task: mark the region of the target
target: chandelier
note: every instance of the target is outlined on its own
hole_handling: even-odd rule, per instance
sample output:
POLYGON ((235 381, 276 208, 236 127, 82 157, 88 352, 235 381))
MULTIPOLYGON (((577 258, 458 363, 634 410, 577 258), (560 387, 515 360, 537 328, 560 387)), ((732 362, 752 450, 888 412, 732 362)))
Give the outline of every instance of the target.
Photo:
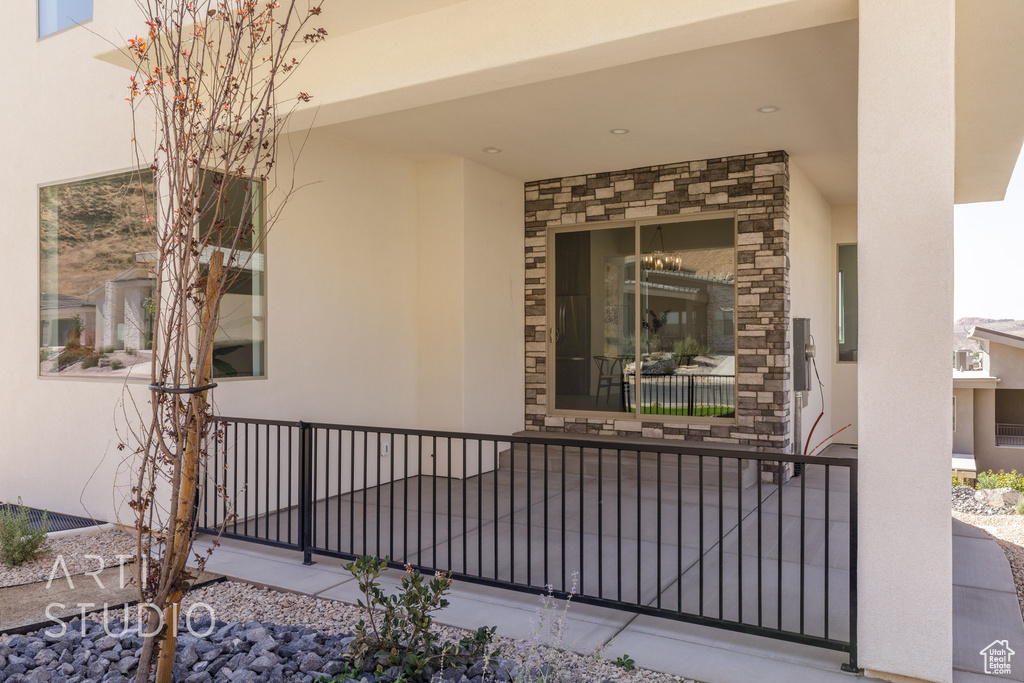
POLYGON ((641 266, 643 270, 658 271, 678 271, 683 270, 682 260, 680 256, 675 253, 665 251, 664 239, 661 225, 657 226, 655 234, 652 238, 650 244, 641 257, 641 266), (651 250, 657 240, 661 247, 657 250, 651 250))

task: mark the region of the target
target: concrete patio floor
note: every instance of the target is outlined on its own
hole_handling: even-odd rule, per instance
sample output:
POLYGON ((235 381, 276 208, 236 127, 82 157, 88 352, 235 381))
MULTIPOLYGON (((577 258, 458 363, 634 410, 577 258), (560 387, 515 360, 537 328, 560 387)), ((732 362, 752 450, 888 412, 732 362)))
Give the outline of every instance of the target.
MULTIPOLYGON (((824 636, 827 574, 828 636, 843 641, 849 634, 849 477, 845 467, 831 466, 826 494, 824 466, 811 466, 780 489, 764 481, 759 488, 754 467, 737 473, 735 461, 723 466, 720 489, 717 459, 708 457, 702 481, 698 468, 667 470, 606 461, 600 472, 591 464, 567 472, 507 467, 466 480, 416 476, 320 501, 316 509, 315 545, 329 551, 386 554, 399 561, 540 587, 568 588, 569 574, 582 566, 580 594, 675 610, 775 628, 781 616, 782 629, 824 636)), ((605 646, 606 657, 629 654, 642 666, 711 683, 754 680, 847 682, 852 676, 839 670, 848 657, 843 653, 577 602, 570 610, 569 643, 582 652, 605 646)), ((314 554, 315 565, 303 566, 298 552, 225 539, 208 566, 210 570, 259 585, 354 603, 358 588, 340 560, 314 554)), ((527 638, 539 603, 536 595, 456 580, 450 605, 437 620, 464 629, 493 624, 503 636, 527 638)), ((249 534, 296 536, 297 514, 284 512, 249 519, 249 534)), ((831 455, 855 456, 855 450, 834 448, 831 455)), ((397 586, 399 573, 392 572, 383 585, 397 586)))
MULTIPOLYGON (((516 465, 464 479, 420 475, 331 497, 322 496, 313 511, 312 544, 319 551, 358 555, 377 554, 427 570, 439 570, 540 589, 547 585, 568 592, 576 574, 578 595, 774 629, 843 641, 849 639, 849 470, 843 466, 829 466, 827 493, 825 466, 813 464, 783 487, 759 480, 754 461, 745 460, 740 470, 735 459, 704 458, 702 471, 695 456, 657 458, 645 452, 639 466, 634 453, 612 453, 601 457, 588 454, 565 468, 534 456, 528 468, 520 452, 516 465)), ((229 530, 249 536, 298 539, 298 512, 295 508, 238 521, 229 530)), ((835 448, 832 455, 850 456, 850 450, 835 448)))

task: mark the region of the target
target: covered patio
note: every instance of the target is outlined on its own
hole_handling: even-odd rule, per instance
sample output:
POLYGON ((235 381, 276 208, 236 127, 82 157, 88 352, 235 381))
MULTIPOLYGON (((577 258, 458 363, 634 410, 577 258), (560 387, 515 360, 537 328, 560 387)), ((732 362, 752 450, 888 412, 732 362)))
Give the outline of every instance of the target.
POLYGON ((851 652, 855 657, 855 575, 850 571, 856 540, 856 450, 834 445, 820 457, 775 456, 748 451, 620 440, 525 436, 510 437, 282 423, 225 418, 211 468, 225 497, 206 497, 201 524, 206 532, 302 551, 308 563, 318 556, 341 558, 375 555, 428 571, 450 571, 460 580, 537 593, 547 591, 582 602, 851 652), (232 519, 230 499, 236 501, 237 519, 232 519))

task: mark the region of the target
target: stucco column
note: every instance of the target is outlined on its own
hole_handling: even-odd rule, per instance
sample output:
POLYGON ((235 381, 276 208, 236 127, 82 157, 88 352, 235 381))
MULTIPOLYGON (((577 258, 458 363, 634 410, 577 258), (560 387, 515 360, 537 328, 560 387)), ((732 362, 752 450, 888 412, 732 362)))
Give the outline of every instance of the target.
POLYGON ((124 348, 140 349, 144 348, 143 342, 144 306, 143 292, 135 287, 125 291, 124 304, 124 348))
POLYGON ((859 29, 858 182, 859 357, 859 589, 860 665, 870 670, 941 682, 951 681, 952 606, 951 527, 948 498, 952 384, 950 350, 953 286, 954 86, 954 0, 861 0, 859 29))

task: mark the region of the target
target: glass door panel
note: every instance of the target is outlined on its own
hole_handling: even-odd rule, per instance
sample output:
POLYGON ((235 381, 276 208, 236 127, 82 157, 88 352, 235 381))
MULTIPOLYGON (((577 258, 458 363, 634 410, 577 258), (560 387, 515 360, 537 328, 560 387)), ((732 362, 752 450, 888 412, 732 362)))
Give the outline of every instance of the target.
POLYGON ((626 408, 631 412, 656 415, 714 417, 733 417, 735 412, 735 292, 734 219, 683 221, 641 226, 640 285, 640 336, 638 343, 641 360, 637 374, 637 363, 626 364, 626 408))
POLYGON ((555 263, 553 334, 554 338, 554 407, 561 410, 615 412, 625 412, 624 368, 634 354, 634 263, 635 233, 633 227, 558 233, 554 237, 555 263))

